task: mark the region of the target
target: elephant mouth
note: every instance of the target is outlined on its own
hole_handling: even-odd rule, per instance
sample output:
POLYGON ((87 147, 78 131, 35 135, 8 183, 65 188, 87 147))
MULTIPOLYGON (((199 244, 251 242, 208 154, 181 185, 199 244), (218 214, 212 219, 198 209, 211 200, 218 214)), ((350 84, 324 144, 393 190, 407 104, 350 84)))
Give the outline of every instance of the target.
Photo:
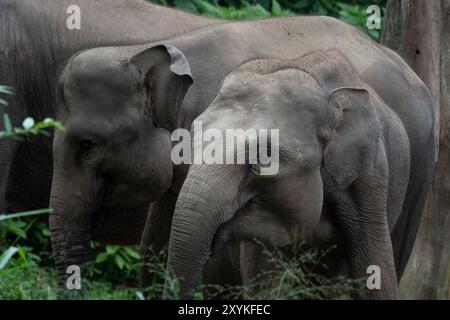
POLYGON ((93 240, 98 242, 119 245, 134 245, 139 244, 141 236, 146 219, 150 203, 149 201, 135 201, 131 202, 130 199, 136 200, 128 195, 119 195, 114 186, 109 183, 105 183, 103 194, 98 204, 97 210, 94 211, 93 215, 92 234, 93 240))
POLYGON ((122 211, 104 210, 98 213, 97 213, 92 226, 92 239, 96 242, 120 245, 134 245, 139 243, 141 234, 142 234, 146 219, 146 217, 149 209, 142 208, 135 210, 122 211))
POLYGON ((227 245, 233 241, 237 241, 241 239, 233 237, 235 236, 233 230, 235 221, 240 218, 246 216, 249 212, 253 203, 255 202, 259 193, 255 193, 253 197, 249 198, 248 201, 243 204, 234 214, 232 219, 226 223, 222 224, 218 229, 213 239, 211 250, 211 256, 215 256, 227 245))

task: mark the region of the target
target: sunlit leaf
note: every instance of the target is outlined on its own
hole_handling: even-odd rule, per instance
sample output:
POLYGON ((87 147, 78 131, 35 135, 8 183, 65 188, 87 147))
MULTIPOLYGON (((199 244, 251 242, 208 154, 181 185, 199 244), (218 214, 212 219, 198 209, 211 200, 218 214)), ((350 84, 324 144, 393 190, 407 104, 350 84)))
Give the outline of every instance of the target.
POLYGON ((0 85, 0 93, 8 94, 10 95, 14 95, 15 93, 14 89, 10 87, 2 85, 0 85))
POLYGON ((8 105, 8 102, 7 101, 0 98, 0 104, 6 106, 8 105))
POLYGON ((12 258, 18 251, 19 249, 16 247, 9 247, 0 257, 0 270, 4 269, 8 263, 12 258))
POLYGON ((124 266, 125 262, 121 256, 117 255, 115 257, 115 261, 120 270, 122 270, 124 266))
POLYGON ((139 251, 138 253, 135 249, 128 247, 124 247, 124 251, 125 251, 127 255, 135 259, 140 259, 140 256, 139 251))
POLYGON ((3 117, 3 121, 5 132, 9 133, 12 132, 12 126, 9 116, 6 114, 4 114, 3 117))
POLYGON ((6 220, 8 219, 12 219, 30 216, 44 214, 53 212, 53 210, 51 209, 38 209, 40 210, 35 210, 23 212, 12 214, 1 214, 0 217, 0 221, 6 220))
POLYGON ((98 254, 95 260, 96 263, 101 263, 107 260, 108 258, 108 254, 104 252, 100 252, 102 253, 98 254))
POLYGON ((106 253, 109 255, 112 255, 116 253, 118 249, 118 247, 116 246, 110 245, 108 245, 104 248, 106 249, 106 253))

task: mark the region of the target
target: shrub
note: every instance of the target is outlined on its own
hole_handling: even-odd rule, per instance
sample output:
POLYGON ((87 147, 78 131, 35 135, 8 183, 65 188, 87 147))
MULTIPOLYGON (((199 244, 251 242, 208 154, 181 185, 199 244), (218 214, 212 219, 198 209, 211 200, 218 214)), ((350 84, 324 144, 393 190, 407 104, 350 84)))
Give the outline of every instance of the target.
POLYGON ((368 15, 365 10, 371 5, 378 5, 382 10, 382 22, 383 20, 387 0, 368 0, 350 1, 328 0, 303 0, 299 1, 289 0, 252 0, 254 1, 241 0, 150 0, 153 2, 165 5, 176 7, 183 10, 199 14, 224 19, 254 19, 267 18, 271 16, 289 16, 297 14, 331 16, 342 20, 358 27, 367 33, 373 38, 378 40, 380 36, 380 30, 369 30, 365 27, 368 15))

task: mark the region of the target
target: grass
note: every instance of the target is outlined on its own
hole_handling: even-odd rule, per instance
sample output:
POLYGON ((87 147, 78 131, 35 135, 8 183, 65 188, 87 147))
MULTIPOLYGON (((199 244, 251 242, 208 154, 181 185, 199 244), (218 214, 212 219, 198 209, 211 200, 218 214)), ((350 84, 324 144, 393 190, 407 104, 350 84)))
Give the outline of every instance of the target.
MULTIPOLYGON (((343 277, 325 277, 316 271, 321 268, 326 268, 322 261, 332 249, 327 250, 313 249, 305 249, 300 245, 291 250, 294 256, 289 253, 264 249, 264 253, 274 267, 269 271, 261 273, 244 286, 229 286, 199 285, 196 289, 194 297, 197 301, 205 299, 204 292, 208 298, 237 299, 276 299, 281 300, 304 299, 345 299, 356 294, 360 294, 364 281, 348 279, 343 277)), ((43 267, 39 265, 39 259, 29 252, 25 255, 21 254, 11 260, 9 268, 0 272, 0 299, 35 300, 56 299, 56 273, 53 267, 43 267)), ((149 264, 149 272, 156 276, 154 282, 141 292, 137 286, 137 282, 124 281, 95 277, 89 284, 88 300, 118 300, 161 299, 164 289, 164 280, 168 274, 165 265, 167 254, 163 251, 158 255, 154 255, 149 264)), ((177 279, 170 278, 168 293, 171 298, 179 298, 179 283, 177 279)))
MULTIPOLYGON (((45 268, 35 265, 28 268, 20 268, 0 276, 0 300, 52 300, 56 299, 56 273, 53 268, 45 268)), ((127 287, 116 285, 106 281, 92 281, 90 285, 89 295, 89 299, 94 300, 133 300, 138 299, 138 288, 132 287, 127 287)))
MULTIPOLYGON (((286 249, 282 250, 269 249, 262 244, 258 242, 262 252, 271 266, 270 271, 263 271, 245 285, 231 286, 207 285, 199 284, 194 292, 194 299, 198 300, 219 298, 229 300, 239 299, 260 300, 272 299, 279 300, 297 300, 348 299, 354 296, 362 297, 365 286, 365 279, 351 279, 340 276, 324 276, 328 268, 324 260, 335 250, 334 246, 327 249, 309 248, 303 243, 297 243, 286 249)), ((167 259, 166 252, 162 251, 159 255, 153 255, 148 266, 150 273, 157 276, 156 278, 163 279, 169 284, 168 293, 170 297, 175 299, 179 298, 179 280, 169 276, 164 263, 167 259)), ((164 289, 162 285, 163 281, 159 280, 155 282, 143 292, 148 299, 160 299, 164 289)))
POLYGON ((0 290, 0 300, 47 300, 56 299, 55 284, 55 278, 51 269, 43 269, 36 267, 24 269, 18 269, 1 275, 0 290))

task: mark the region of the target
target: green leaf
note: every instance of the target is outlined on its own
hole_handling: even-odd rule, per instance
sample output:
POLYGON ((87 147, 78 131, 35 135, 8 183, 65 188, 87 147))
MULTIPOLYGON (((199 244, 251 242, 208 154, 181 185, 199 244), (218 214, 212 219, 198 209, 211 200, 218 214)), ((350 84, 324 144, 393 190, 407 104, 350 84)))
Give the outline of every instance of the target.
POLYGON ((275 15, 277 15, 281 13, 282 11, 281 7, 277 0, 272 0, 272 13, 275 15))
POLYGON ((196 7, 191 1, 181 0, 176 0, 174 1, 175 7, 176 7, 183 10, 193 12, 198 12, 196 7))
POLYGON ((30 216, 44 214, 53 212, 53 210, 51 209, 38 209, 40 210, 35 210, 18 213, 12 214, 1 214, 0 217, 0 221, 6 220, 8 219, 12 219, 30 216))
POLYGON ((258 4, 254 5, 252 5, 246 2, 243 8, 247 14, 248 15, 247 18, 252 19, 266 18, 270 17, 270 12, 269 12, 263 7, 258 4))
POLYGON ((20 238, 25 239, 27 238, 27 235, 25 230, 26 224, 24 221, 7 221, 7 222, 6 226, 9 232, 11 232, 20 238))
POLYGON ((109 255, 113 255, 117 252, 118 248, 117 246, 109 245, 108 245, 104 248, 106 249, 106 253, 109 255))
POLYGON ((18 251, 19 249, 16 247, 9 247, 0 257, 0 270, 4 269, 8 263, 12 258, 18 251))
POLYGON ((322 6, 331 12, 336 14, 337 12, 338 14, 338 10, 336 6, 336 2, 331 0, 321 0, 321 2, 322 6))
POLYGON ((325 15, 327 14, 327 10, 326 9, 320 2, 315 2, 313 6, 313 14, 316 15, 325 15))
POLYGON ((8 104, 8 102, 7 101, 0 98, 0 104, 4 105, 5 106, 9 105, 8 104))
POLYGON ((9 116, 6 114, 4 114, 3 117, 3 121, 5 132, 10 133, 12 132, 12 126, 9 116))
POLYGON ((2 93, 11 95, 15 95, 15 92, 13 88, 7 86, 1 85, 0 86, 0 93, 2 93))
POLYGON ((18 251, 18 253, 22 260, 27 266, 28 264, 28 259, 29 261, 26 250, 23 248, 19 248, 18 251))
POLYGON ((145 298, 142 292, 140 291, 136 291, 136 295, 139 301, 140 300, 145 300, 145 298))
POLYGON ((203 0, 194 0, 194 2, 199 12, 203 14, 219 18, 225 18, 224 10, 220 10, 220 8, 218 5, 217 7, 203 0))
POLYGON ((104 252, 101 252, 101 253, 97 255, 95 262, 97 263, 101 263, 105 262, 108 258, 108 254, 104 252))
POLYGON ((49 229, 45 228, 40 230, 42 231, 41 232, 43 236, 48 237, 52 234, 50 233, 49 229))
POLYGON ((283 10, 281 6, 277 0, 272 0, 272 14, 275 16, 289 16, 294 14, 289 10, 283 10))
POLYGON ((115 257, 115 261, 120 270, 122 270, 124 266, 125 262, 121 256, 117 255, 115 257))
POLYGON ((124 252, 125 250, 126 254, 132 258, 137 259, 137 260, 140 259, 140 255, 138 251, 132 248, 128 247, 124 247, 124 252))

